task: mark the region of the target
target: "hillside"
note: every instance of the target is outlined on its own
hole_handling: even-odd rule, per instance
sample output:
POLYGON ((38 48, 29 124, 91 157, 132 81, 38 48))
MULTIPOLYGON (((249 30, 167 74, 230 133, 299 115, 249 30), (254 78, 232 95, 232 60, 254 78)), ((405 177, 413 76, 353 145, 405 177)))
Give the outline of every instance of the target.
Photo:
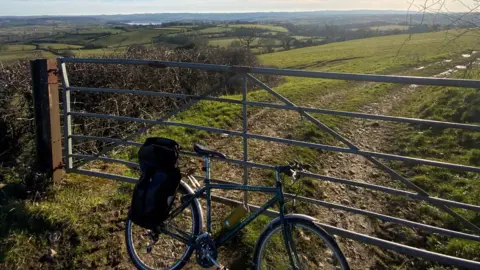
MULTIPOLYGON (((81 268, 103 268, 130 269, 123 240, 123 223, 130 198, 132 185, 79 175, 68 174, 63 181, 53 186, 43 201, 23 201, 10 198, 0 212, 0 225, 7 218, 15 220, 0 250, 0 259, 6 267, 23 268, 36 267, 40 258, 51 248, 60 252, 52 264, 44 263, 47 267, 67 267, 73 264, 81 268), (60 234, 60 240, 51 241, 48 236, 60 234), (32 225, 29 229, 18 225, 23 222, 32 225)), ((471 52, 477 41, 474 37, 462 36, 453 44, 445 39, 445 33, 428 33, 415 36, 404 44, 407 36, 402 35, 349 41, 262 55, 258 57, 262 64, 284 68, 328 71, 433 76, 475 60, 477 56, 471 52), (472 55, 463 57, 464 52, 472 55)), ((287 77, 275 90, 295 103, 302 106, 383 114, 396 114, 437 119, 478 122, 478 101, 478 91, 406 86, 287 77), (461 99, 468 96, 468 118, 452 119, 454 107, 461 107, 461 99)), ((345 154, 331 153, 253 140, 249 144, 252 161, 275 165, 298 159, 314 165, 313 171, 330 176, 346 178, 399 188, 388 176, 358 157, 345 154)), ((478 243, 461 242, 432 238, 434 236, 360 216, 296 202, 288 207, 296 212, 312 215, 325 223, 418 246, 427 249, 478 260, 478 243)), ((328 182, 305 180, 305 186, 290 186, 287 191, 332 202, 389 214, 398 214, 415 220, 425 218, 428 224, 455 226, 451 221, 423 205, 417 209, 410 201, 328 182)), ((454 135, 422 133, 414 127, 320 115, 314 116, 365 148, 378 151, 401 152, 412 142, 422 147, 418 149, 407 149, 407 154, 419 156, 434 143, 430 136, 446 136, 437 140, 442 141, 454 135)), ((256 134, 337 145, 335 140, 300 118, 299 113, 249 107, 249 131, 256 134)), ((347 239, 338 240, 353 269, 388 269, 406 265, 410 269, 425 269, 437 265, 364 245, 347 239)), ((177 121, 237 130, 241 129, 241 106, 222 103, 203 102, 176 117, 177 121)), ((241 143, 240 139, 180 128, 158 128, 150 131, 149 136, 167 136, 178 140, 186 150, 195 142, 200 142, 232 157, 241 159, 241 143)), ((451 185, 447 182, 459 175, 450 172, 439 190, 430 177, 444 171, 424 171, 399 164, 394 164, 430 191, 443 196, 447 190, 454 192, 457 200, 468 202, 478 201, 478 195, 463 195, 455 190, 473 191, 479 176, 465 177, 451 185)), ((232 269, 245 267, 257 237, 269 219, 263 217, 249 226, 243 235, 221 251, 222 262, 232 269)), ((478 165, 478 135, 469 134, 473 153, 436 156, 434 152, 427 154, 448 162, 459 161, 466 164, 478 165)), ((242 168, 215 162, 213 172, 215 178, 240 182, 242 168)), ((122 165, 94 162, 84 167, 94 170, 137 177, 137 172, 122 165)), ((252 184, 271 186, 273 176, 271 172, 251 170, 252 184)), ((135 161, 137 148, 128 147, 114 153, 114 157, 135 161)), ((231 211, 227 206, 215 205, 215 227, 231 211)), ((274 99, 265 92, 250 88, 249 100, 262 101, 274 99)), ((251 203, 260 204, 266 200, 266 196, 251 196, 251 203)), ((235 199, 240 199, 242 194, 230 193, 220 194, 235 199)), ((469 219, 478 224, 478 217, 469 214, 469 219)), ((452 143, 467 148, 462 143, 452 139, 452 143)), ((7 184, 15 183, 18 179, 12 177, 7 184)), ((238 94, 227 97, 239 100, 238 94)), ((460 71, 453 76, 462 76, 460 71)), ((8 228, 2 227, 3 234, 8 228)))

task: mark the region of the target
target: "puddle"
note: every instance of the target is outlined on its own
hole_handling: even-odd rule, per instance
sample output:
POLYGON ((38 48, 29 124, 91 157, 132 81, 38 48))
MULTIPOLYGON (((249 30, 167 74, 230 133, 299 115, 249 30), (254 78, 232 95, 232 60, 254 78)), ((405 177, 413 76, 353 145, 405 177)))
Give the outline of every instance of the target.
POLYGON ((462 54, 462 57, 467 58, 471 57, 471 54, 462 54))
POLYGON ((468 67, 463 65, 459 65, 455 67, 456 69, 461 70, 466 70, 467 68, 468 67))
POLYGON ((449 63, 453 61, 452 59, 448 59, 443 61, 446 63, 449 63))
POLYGON ((414 70, 422 70, 426 68, 423 66, 421 67, 419 67, 414 70))

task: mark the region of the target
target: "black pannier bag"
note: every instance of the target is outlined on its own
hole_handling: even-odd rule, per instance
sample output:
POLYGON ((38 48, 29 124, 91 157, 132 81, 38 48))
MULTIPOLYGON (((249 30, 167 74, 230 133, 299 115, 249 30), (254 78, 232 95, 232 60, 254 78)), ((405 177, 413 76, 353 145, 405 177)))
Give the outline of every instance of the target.
POLYGON ((134 190, 131 205, 128 216, 132 222, 144 228, 153 230, 167 218, 171 207, 174 201, 177 190, 181 180, 181 174, 178 167, 179 149, 178 143, 172 140, 164 138, 148 138, 138 152, 139 161, 141 172, 141 176, 134 190))

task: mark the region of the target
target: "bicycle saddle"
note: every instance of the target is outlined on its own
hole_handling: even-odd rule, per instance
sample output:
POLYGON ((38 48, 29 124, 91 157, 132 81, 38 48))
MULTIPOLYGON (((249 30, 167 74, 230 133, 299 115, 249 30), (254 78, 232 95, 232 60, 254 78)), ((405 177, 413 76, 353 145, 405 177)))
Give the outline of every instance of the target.
POLYGON ((199 144, 195 144, 194 147, 194 151, 198 154, 204 156, 222 158, 220 159, 225 159, 228 157, 224 154, 213 150, 211 150, 206 147, 199 144))

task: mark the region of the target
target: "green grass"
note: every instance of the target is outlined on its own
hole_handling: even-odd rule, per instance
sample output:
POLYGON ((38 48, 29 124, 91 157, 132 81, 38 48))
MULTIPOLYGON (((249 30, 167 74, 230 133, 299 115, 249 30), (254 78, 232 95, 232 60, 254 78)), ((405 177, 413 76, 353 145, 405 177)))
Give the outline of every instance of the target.
POLYGON ((461 37, 454 43, 449 44, 445 37, 445 32, 439 32, 437 33, 432 33, 413 35, 411 40, 405 43, 401 51, 398 53, 401 46, 408 37, 407 35, 401 35, 363 39, 306 48, 292 50, 274 54, 267 54, 259 57, 263 63, 276 66, 281 68, 294 67, 301 67, 312 66, 331 61, 337 61, 337 63, 330 63, 326 69, 332 71, 376 73, 391 69, 405 68, 427 62, 438 60, 449 57, 454 54, 470 49, 476 45, 477 41, 472 37, 461 37), (342 59, 348 59, 354 57, 358 58, 353 61, 342 61, 342 59))
POLYGON ((22 36, 25 32, 27 34, 36 33, 45 33, 49 34, 53 32, 54 31, 55 33, 62 32, 67 32, 72 31, 73 28, 74 30, 74 26, 70 25, 65 25, 59 24, 55 26, 55 29, 52 29, 52 26, 44 25, 40 25, 30 26, 32 25, 24 26, 18 26, 4 27, 0 28, 0 34, 22 34, 22 36))
POLYGON ((83 46, 77 45, 68 44, 58 43, 43 43, 39 44, 41 48, 51 48, 59 50, 64 49, 76 49, 83 48, 83 46))
POLYGON ((232 42, 238 41, 238 39, 236 38, 218 38, 216 39, 210 39, 208 44, 212 46, 228 47, 228 46, 232 44, 232 42))
POLYGON ((98 27, 98 28, 85 29, 78 31, 78 33, 83 34, 97 34, 101 33, 108 34, 108 33, 113 34, 117 34, 125 32, 125 31, 121 29, 109 28, 98 27))
POLYGON ((117 48, 108 48, 96 49, 92 49, 72 50, 76 57, 80 57, 97 56, 109 55, 115 53, 121 53, 125 51, 126 47, 121 47, 117 48))
MULTIPOLYGON (((239 39, 237 38, 216 38, 214 39, 210 39, 209 41, 209 45, 214 46, 227 47, 233 43, 231 42, 239 41, 239 39)), ((253 42, 252 42, 251 46, 262 46, 261 41, 262 39, 266 39, 264 38, 258 38, 253 42)), ((281 41, 277 39, 269 38, 268 39, 275 41, 274 46, 279 46, 281 45, 281 41)))
POLYGON ((274 32, 281 32, 286 33, 290 32, 285 28, 281 26, 272 25, 256 24, 230 24, 229 27, 232 28, 239 28, 243 27, 248 28, 256 28, 268 30, 274 32))
POLYGON ((0 62, 4 62, 6 63, 18 60, 31 60, 39 58, 55 58, 56 56, 52 53, 40 50, 30 50, 28 51, 13 51, 0 52, 0 62))
MULTIPOLYGON (((454 129, 433 128, 426 126, 412 126, 399 130, 397 139, 393 144, 393 149, 400 154, 410 156, 480 167, 480 134, 476 132, 454 129)), ((402 113, 412 117, 461 123, 480 124, 480 92, 476 89, 471 89, 448 87, 429 87, 424 91, 412 94, 409 105, 401 108, 402 113)), ((480 201, 480 177, 478 173, 458 172, 441 168, 421 166, 410 166, 406 172, 413 182, 434 196, 475 205, 480 201)), ((432 236, 429 242, 429 247, 433 250, 455 256, 460 256, 478 261, 480 252, 480 244, 464 240, 443 238, 436 236, 432 236)), ((462 224, 447 214, 431 207, 426 208, 418 205, 409 215, 411 219, 420 219, 430 223, 442 222, 444 227, 456 230, 465 229, 462 224)), ((456 209, 456 211, 478 226, 480 225, 479 215, 468 211, 456 209)), ((479 74, 475 73, 473 78, 480 78, 479 74)))
POLYGON ((37 47, 33 45, 17 44, 9 44, 7 45, 6 46, 6 51, 26 51, 33 50, 37 47))
MULTIPOLYGON (((70 44, 83 45, 88 43, 104 35, 103 33, 89 33, 87 34, 70 34, 53 38, 59 43, 70 44)), ((53 39, 51 38, 46 38, 41 40, 46 40, 45 43, 53 39)))
POLYGON ((107 47, 126 46, 134 44, 146 44, 151 43, 153 38, 161 34, 169 33, 172 31, 168 30, 152 29, 142 30, 121 33, 121 34, 107 36, 107 37, 99 39, 93 42, 94 44, 107 47))
POLYGON ((207 33, 221 33, 229 31, 233 31, 232 30, 231 28, 223 27, 212 27, 208 28, 197 31, 196 32, 204 34, 207 33))
POLYGON ((370 27, 370 29, 375 30, 385 31, 398 29, 399 30, 408 30, 409 28, 409 26, 401 25, 384 25, 382 26, 378 26, 370 27))

